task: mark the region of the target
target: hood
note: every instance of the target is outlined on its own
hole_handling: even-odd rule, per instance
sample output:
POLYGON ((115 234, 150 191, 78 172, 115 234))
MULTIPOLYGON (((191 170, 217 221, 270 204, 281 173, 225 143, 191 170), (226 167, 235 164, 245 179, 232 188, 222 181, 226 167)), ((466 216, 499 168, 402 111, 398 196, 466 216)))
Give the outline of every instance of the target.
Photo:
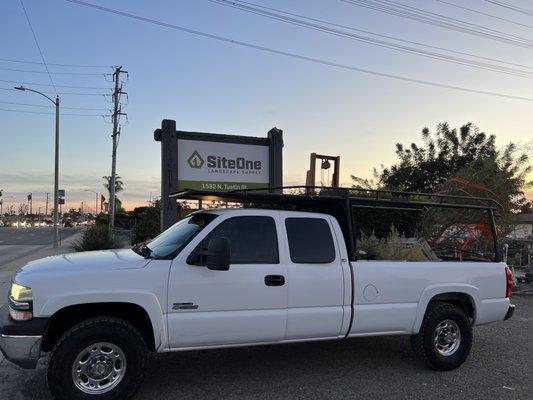
POLYGON ((100 271, 119 269, 135 269, 144 267, 151 261, 139 255, 130 249, 117 249, 113 250, 93 251, 73 253, 47 257, 33 261, 25 265, 19 273, 20 276, 28 274, 39 273, 44 273, 50 271, 56 272, 63 270, 67 271, 78 270, 91 270, 100 271))

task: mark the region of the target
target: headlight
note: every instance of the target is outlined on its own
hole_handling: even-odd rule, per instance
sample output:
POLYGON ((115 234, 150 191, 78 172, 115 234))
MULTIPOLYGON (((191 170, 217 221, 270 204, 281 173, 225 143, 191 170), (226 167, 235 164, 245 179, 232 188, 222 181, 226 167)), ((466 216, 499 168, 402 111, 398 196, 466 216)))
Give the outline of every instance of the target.
POLYGON ((10 294, 13 300, 18 301, 25 302, 32 301, 33 299, 32 292, 31 288, 12 282, 10 294))
POLYGON ((33 317, 32 310, 32 303, 33 299, 32 292, 31 288, 12 282, 9 298, 9 313, 12 319, 16 321, 22 321, 29 320, 33 317))

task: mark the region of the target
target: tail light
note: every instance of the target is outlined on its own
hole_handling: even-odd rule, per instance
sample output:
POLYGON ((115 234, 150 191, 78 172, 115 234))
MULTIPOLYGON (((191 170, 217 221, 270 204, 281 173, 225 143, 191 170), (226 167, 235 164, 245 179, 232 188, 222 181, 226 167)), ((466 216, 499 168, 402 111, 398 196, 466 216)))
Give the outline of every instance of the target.
POLYGON ((506 267, 506 297, 509 298, 512 296, 513 284, 513 277, 511 269, 508 267, 506 267))

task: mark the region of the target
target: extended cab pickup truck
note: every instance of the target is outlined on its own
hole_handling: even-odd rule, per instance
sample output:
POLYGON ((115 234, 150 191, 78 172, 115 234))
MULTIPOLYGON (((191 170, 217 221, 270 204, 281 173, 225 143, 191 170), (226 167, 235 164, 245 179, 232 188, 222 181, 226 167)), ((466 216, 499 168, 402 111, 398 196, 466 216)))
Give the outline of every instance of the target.
MULTIPOLYGON (((358 204, 344 195, 299 195, 239 193, 221 195, 196 191, 177 193, 176 198, 205 199, 217 198, 235 202, 278 205, 273 208, 229 208, 196 212, 172 226, 148 244, 124 250, 97 251, 56 256, 30 262, 14 277, 7 305, 0 312, 0 347, 6 358, 19 366, 33 369, 43 353, 49 352, 48 383, 55 399, 126 399, 132 397, 142 381, 147 363, 147 352, 168 352, 227 347, 323 340, 340 340, 357 337, 383 335, 411 335, 413 350, 434 370, 449 370, 460 366, 468 356, 472 343, 472 326, 504 320, 512 315, 514 308, 510 303, 512 276, 503 262, 424 261, 420 262, 384 261, 357 261, 354 254, 354 240, 350 209, 358 204)), ((427 207, 430 202, 384 199, 374 201, 401 206, 427 207)), ((471 205, 492 212, 491 205, 471 205)), ((434 203, 446 206, 442 199, 434 203)))

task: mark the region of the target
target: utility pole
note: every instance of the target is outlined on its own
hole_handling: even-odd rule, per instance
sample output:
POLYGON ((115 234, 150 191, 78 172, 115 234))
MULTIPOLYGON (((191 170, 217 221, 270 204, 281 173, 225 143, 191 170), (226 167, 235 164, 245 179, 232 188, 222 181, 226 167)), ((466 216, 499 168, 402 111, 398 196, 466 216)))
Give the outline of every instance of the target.
POLYGON ((113 96, 114 106, 114 110, 112 116, 113 127, 112 140, 112 158, 111 179, 109 183, 109 190, 110 194, 109 205, 109 227, 113 229, 114 225, 116 195, 115 191, 116 179, 116 155, 118 143, 118 139, 120 134, 120 116, 126 114, 121 112, 120 97, 121 94, 126 94, 122 90, 122 85, 120 81, 120 74, 128 72, 122 70, 122 66, 116 66, 113 75, 113 80, 115 84, 113 96))
POLYGON ((33 214, 32 210, 32 206, 33 198, 32 193, 29 193, 28 197, 29 209, 29 214, 31 215, 33 214))
POLYGON ((45 212, 45 216, 49 215, 48 214, 48 204, 49 198, 49 194, 47 191, 46 196, 46 201, 45 212))
POLYGON ((54 214, 53 218, 54 222, 54 241, 53 248, 58 248, 60 244, 59 227, 59 215, 58 211, 59 201, 59 114, 60 100, 58 95, 56 95, 55 106, 56 106, 55 119, 55 142, 54 183, 54 214))
POLYGON ((88 189, 85 189, 85 191, 94 193, 95 195, 95 218, 98 214, 98 199, 99 193, 88 189))

